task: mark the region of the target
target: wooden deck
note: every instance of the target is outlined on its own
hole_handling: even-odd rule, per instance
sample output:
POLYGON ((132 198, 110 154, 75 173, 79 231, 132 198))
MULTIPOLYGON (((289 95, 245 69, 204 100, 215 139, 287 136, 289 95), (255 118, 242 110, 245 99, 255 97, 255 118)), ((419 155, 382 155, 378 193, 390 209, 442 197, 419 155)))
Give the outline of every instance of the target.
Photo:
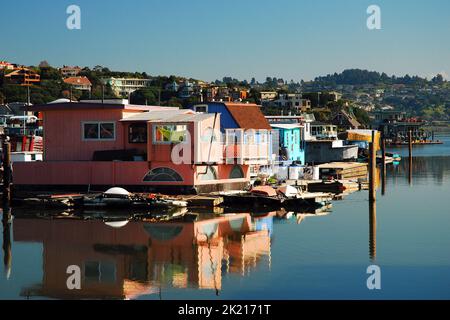
POLYGON ((321 176, 329 174, 329 175, 334 176, 339 180, 354 179, 362 178, 367 177, 368 171, 368 163, 350 162, 331 162, 333 163, 322 164, 318 166, 321 176))

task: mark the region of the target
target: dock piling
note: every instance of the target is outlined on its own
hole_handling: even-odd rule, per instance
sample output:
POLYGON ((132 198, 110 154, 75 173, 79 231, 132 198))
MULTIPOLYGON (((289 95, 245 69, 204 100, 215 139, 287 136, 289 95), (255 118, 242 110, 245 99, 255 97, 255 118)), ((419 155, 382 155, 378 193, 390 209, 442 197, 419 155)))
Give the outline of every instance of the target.
POLYGON ((371 261, 375 261, 376 257, 376 232, 377 228, 376 209, 376 201, 369 201, 369 256, 371 261))
POLYGON ((5 209, 7 210, 6 212, 4 208, 2 220, 3 232, 3 244, 2 249, 3 247, 4 261, 4 268, 6 275, 7 280, 10 276, 11 272, 12 259, 11 240, 10 224, 11 224, 10 218, 11 216, 10 209, 5 209))
POLYGON ((381 172, 382 176, 382 189, 381 191, 382 195, 385 195, 386 187, 386 147, 384 133, 383 131, 381 134, 381 142, 382 160, 382 168, 381 172))
POLYGON ((409 154, 409 174, 408 176, 409 184, 412 184, 412 173, 413 159, 413 155, 412 151, 413 147, 412 135, 412 131, 410 129, 408 132, 408 136, 409 154))
POLYGON ((372 139, 369 145, 369 200, 371 201, 375 201, 376 199, 376 187, 375 183, 376 167, 376 159, 375 138, 375 131, 372 131, 372 139))
POLYGON ((3 152, 3 162, 2 160, 3 168, 3 208, 9 208, 10 203, 11 199, 11 184, 12 180, 11 161, 11 145, 8 141, 4 141, 3 144, 2 148, 3 152))

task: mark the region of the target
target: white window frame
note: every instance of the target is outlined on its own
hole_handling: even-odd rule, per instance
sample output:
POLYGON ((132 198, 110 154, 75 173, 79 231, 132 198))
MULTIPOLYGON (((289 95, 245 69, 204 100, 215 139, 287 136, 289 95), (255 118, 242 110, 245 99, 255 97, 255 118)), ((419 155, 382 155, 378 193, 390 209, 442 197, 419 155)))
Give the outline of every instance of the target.
POLYGON ((115 141, 116 139, 116 122, 114 121, 82 121, 81 124, 81 131, 82 141, 115 141), (89 138, 85 138, 85 132, 84 130, 85 124, 97 124, 99 129, 98 134, 99 135, 97 139, 89 138), (100 125, 103 124, 113 124, 113 132, 114 136, 112 139, 100 138, 100 125))
POLYGON ((198 104, 200 105, 195 105, 194 107, 194 111, 197 112, 208 113, 208 105, 206 104, 198 104), (205 111, 199 111, 197 110, 198 106, 200 108, 205 108, 205 111))

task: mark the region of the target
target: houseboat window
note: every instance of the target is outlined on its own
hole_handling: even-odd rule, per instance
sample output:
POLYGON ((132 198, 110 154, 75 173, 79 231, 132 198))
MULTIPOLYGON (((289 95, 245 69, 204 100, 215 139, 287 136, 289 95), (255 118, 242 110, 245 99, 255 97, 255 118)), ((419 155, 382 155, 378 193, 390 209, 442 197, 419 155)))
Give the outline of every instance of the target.
POLYGON ((256 133, 255 130, 251 129, 250 129, 246 131, 245 131, 244 135, 244 139, 245 143, 251 144, 255 144, 255 137, 256 133))
POLYGON ((83 140, 115 140, 115 124, 112 122, 86 122, 82 124, 83 130, 83 140))
POLYGON ((114 139, 115 134, 114 129, 114 123, 100 123, 100 139, 103 140, 109 140, 114 139))
POLYGON ((183 181, 181 175, 174 170, 170 168, 164 167, 161 167, 153 169, 147 173, 143 180, 145 182, 176 182, 183 181))
POLYGON ((116 266, 114 263, 107 261, 85 261, 84 267, 85 281, 89 283, 115 283, 116 279, 116 266))
POLYGON ((146 143, 147 141, 147 124, 145 123, 142 123, 138 124, 131 124, 129 127, 129 143, 146 143))
POLYGON ((98 124, 89 123, 85 123, 84 126, 84 139, 98 139, 98 124))
POLYGON ((258 133, 259 137, 259 142, 262 143, 266 143, 267 141, 267 134, 265 133, 258 133))
POLYGON ((155 125, 154 128, 153 142, 158 143, 176 143, 186 141, 187 131, 187 125, 155 125))
POLYGON ((200 170, 198 173, 198 178, 203 181, 206 181, 217 180, 217 175, 216 171, 213 167, 209 166, 205 169, 198 169, 200 170))
POLYGON ((194 107, 194 108, 196 112, 200 112, 207 113, 208 111, 208 106, 206 105, 198 105, 194 107))
POLYGON ((244 178, 244 174, 240 166, 239 165, 235 165, 231 171, 230 174, 229 178, 231 179, 235 179, 244 178))
POLYGON ((201 137, 201 141, 206 142, 213 142, 218 141, 218 139, 215 133, 213 128, 209 127, 205 129, 201 137))

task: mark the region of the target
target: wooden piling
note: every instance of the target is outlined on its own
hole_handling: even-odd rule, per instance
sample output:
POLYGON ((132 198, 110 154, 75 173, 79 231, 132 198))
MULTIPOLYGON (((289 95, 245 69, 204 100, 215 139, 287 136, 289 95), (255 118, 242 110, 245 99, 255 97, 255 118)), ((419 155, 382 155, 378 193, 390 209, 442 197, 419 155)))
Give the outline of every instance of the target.
POLYGON ((369 145, 369 200, 371 201, 375 201, 376 199, 376 187, 375 183, 376 167, 376 159, 375 138, 375 131, 372 131, 372 139, 369 145))
POLYGON ((412 184, 412 173, 413 159, 412 148, 413 150, 412 132, 410 129, 408 132, 408 136, 409 154, 409 173, 408 178, 409 184, 412 184))
POLYGON ((381 137, 381 142, 382 160, 382 168, 381 172, 382 178, 382 195, 385 195, 386 187, 386 145, 385 141, 384 132, 382 132, 381 137))
POLYGON ((376 233, 377 229, 376 210, 376 201, 369 201, 369 256, 372 262, 376 259, 376 233))
POLYGON ((11 146, 9 142, 5 141, 4 140, 2 148, 3 152, 3 159, 2 163, 3 165, 3 206, 4 210, 8 208, 9 208, 10 203, 11 199, 11 184, 12 180, 11 163, 11 146))
POLYGON ((3 211, 3 217, 2 221, 3 229, 3 244, 2 249, 3 247, 4 261, 4 269, 8 279, 11 272, 12 258, 11 241, 10 224, 11 224, 10 220, 10 216, 11 214, 9 208, 8 211, 3 211))

